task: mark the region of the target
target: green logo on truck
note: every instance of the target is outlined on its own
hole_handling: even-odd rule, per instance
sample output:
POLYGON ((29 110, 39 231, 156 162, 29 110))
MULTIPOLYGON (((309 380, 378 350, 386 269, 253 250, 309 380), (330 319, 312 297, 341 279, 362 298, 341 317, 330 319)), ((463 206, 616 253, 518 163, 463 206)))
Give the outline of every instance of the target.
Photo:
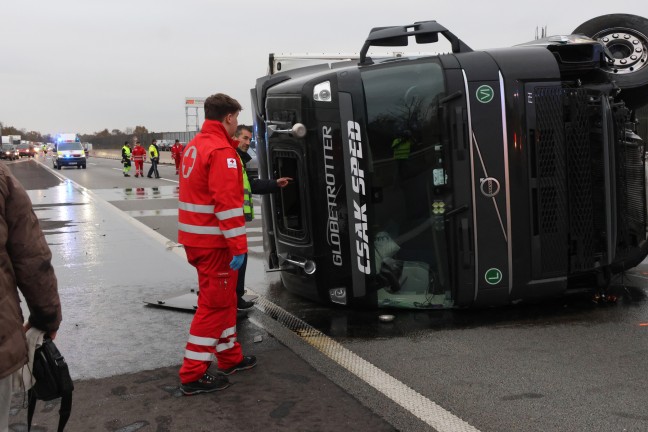
POLYGON ((484 103, 488 103, 493 100, 494 96, 494 91, 492 87, 488 85, 483 85, 479 87, 478 87, 476 91, 476 97, 479 102, 484 103))
POLYGON ((495 268, 491 268, 486 271, 485 276, 485 280, 488 284, 492 285, 496 285, 502 281, 502 273, 499 269, 495 268))

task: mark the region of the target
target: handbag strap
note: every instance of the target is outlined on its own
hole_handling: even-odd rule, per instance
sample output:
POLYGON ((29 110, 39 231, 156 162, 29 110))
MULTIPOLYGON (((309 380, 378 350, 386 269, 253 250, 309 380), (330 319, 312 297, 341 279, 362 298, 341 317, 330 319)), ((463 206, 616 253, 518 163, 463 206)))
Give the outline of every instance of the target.
MULTIPOLYGON (((72 392, 70 391, 62 395, 60 404, 59 415, 59 422, 57 432, 63 432, 71 413, 72 401, 72 392)), ((36 403, 37 399, 35 394, 31 388, 28 392, 28 432, 31 430, 31 426, 36 403)))
POLYGON ((28 391, 28 427, 27 431, 29 432, 31 429, 32 420, 35 409, 36 401, 36 397, 32 389, 31 389, 29 390, 28 391))
POLYGON ((63 432, 66 424, 69 418, 71 413, 72 403, 72 391, 68 391, 62 395, 60 406, 59 415, 59 419, 58 432, 63 432))

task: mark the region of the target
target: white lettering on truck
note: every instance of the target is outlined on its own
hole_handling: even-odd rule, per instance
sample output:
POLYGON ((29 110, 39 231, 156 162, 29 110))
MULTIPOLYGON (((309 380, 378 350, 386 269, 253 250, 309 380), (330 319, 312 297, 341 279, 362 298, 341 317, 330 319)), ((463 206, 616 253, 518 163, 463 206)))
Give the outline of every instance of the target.
MULTIPOLYGON (((366 197, 364 177, 364 172, 360 167, 360 162, 363 158, 362 143, 359 123, 352 121, 348 121, 347 125, 348 129, 349 147, 350 155, 351 183, 353 191, 360 197, 366 197)), ((353 214, 354 220, 354 229, 356 236, 355 242, 357 257, 357 266, 360 271, 366 274, 370 274, 370 257, 367 232, 367 225, 366 204, 359 205, 354 196, 353 202, 354 208, 353 214)))
POLYGON ((336 204, 337 194, 332 153, 333 145, 331 131, 331 127, 323 126, 322 129, 324 156, 324 162, 326 186, 326 191, 328 211, 327 230, 327 237, 328 243, 331 247, 333 264, 337 266, 342 266, 341 244, 340 239, 338 213, 336 204))

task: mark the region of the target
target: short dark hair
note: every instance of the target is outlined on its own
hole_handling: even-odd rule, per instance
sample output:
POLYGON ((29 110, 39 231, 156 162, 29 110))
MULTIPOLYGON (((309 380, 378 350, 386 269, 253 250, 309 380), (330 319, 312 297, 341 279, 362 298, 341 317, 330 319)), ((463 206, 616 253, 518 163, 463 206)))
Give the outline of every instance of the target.
POLYGON ((242 125, 238 125, 235 133, 235 137, 241 136, 240 135, 243 130, 249 131, 251 135, 253 131, 252 128, 252 127, 247 125, 241 124, 242 125))
POLYGON ((124 143, 125 145, 129 144, 129 141, 125 141, 124 143))
POLYGON ((179 139, 177 139, 176 138, 175 143, 179 143, 179 139))
POLYGON ((230 96, 220 93, 209 96, 204 103, 205 119, 223 121, 227 115, 236 113, 242 110, 241 104, 230 96))

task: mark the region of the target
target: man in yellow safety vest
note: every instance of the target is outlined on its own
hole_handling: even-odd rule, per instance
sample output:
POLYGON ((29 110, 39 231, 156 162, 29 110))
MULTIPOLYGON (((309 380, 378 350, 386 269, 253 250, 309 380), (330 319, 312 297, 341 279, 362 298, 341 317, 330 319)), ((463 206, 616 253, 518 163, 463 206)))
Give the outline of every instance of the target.
MULTIPOLYGON (((292 179, 288 177, 283 177, 275 180, 271 179, 266 180, 257 178, 249 179, 246 170, 246 165, 252 158, 248 153, 251 142, 252 134, 252 130, 251 126, 239 125, 233 138, 239 142, 237 152, 242 161, 243 171, 244 197, 243 208, 246 222, 254 220, 254 209, 251 194, 267 194, 275 192, 282 188, 287 186, 292 179)), ((252 307, 253 303, 244 299, 245 288, 244 288, 247 259, 247 253, 239 270, 237 285, 237 306, 238 310, 244 310, 252 307)))

